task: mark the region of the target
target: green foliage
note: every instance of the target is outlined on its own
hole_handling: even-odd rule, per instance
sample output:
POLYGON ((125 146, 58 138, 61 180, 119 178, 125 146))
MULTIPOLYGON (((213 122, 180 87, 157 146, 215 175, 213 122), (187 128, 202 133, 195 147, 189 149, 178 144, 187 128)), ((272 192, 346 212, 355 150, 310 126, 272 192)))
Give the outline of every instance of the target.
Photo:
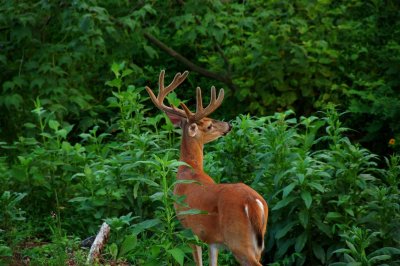
POLYGON ((10 247, 16 239, 20 237, 18 234, 18 225, 27 218, 24 217, 25 211, 21 210, 18 206, 23 198, 26 196, 26 193, 21 193, 6 191, 4 191, 0 198, 0 244, 0 265, 3 265, 3 262, 6 262, 6 258, 12 257, 13 253, 11 247, 10 247))
MULTIPOLYGON (((183 199, 173 197, 174 173, 178 165, 177 134, 171 123, 160 114, 154 115, 143 86, 157 87, 156 76, 160 69, 167 69, 167 81, 174 73, 187 68, 147 41, 142 33, 149 32, 194 63, 216 73, 219 81, 206 80, 193 72, 177 94, 184 99, 192 99, 194 86, 228 86, 222 111, 225 118, 233 117, 234 130, 226 137, 206 148, 205 169, 218 182, 245 182, 264 195, 270 206, 270 221, 263 262, 273 265, 340 265, 344 263, 357 265, 398 264, 400 239, 399 194, 400 158, 397 154, 400 141, 399 115, 400 103, 398 92, 400 45, 398 1, 274 1, 206 1, 200 7, 197 1, 103 1, 89 0, 68 2, 46 1, 5 1, 0 6, 0 112, 0 264, 8 264, 15 258, 29 257, 33 264, 60 265, 68 262, 82 264, 87 253, 79 248, 79 239, 95 234, 102 219, 112 225, 112 236, 106 249, 105 260, 137 264, 160 265, 159 261, 172 265, 193 264, 187 245, 200 242, 190 233, 181 229, 172 206, 183 199), (358 140, 365 141, 368 148, 391 155, 383 159, 358 144, 358 140), (324 107, 329 103, 337 104, 345 113, 341 116, 334 109, 324 107), (251 112, 261 117, 235 116, 244 112, 251 112)), ((231 255, 221 252, 220 264, 235 264, 231 255)), ((168 100, 178 106, 179 98, 173 93, 168 100)))
MULTIPOLYGON (((162 126, 164 120, 161 114, 154 117, 146 110, 140 88, 129 85, 127 80, 133 73, 127 65, 114 63, 111 67, 115 77, 106 85, 113 87, 105 105, 108 110, 117 113, 115 117, 100 121, 85 132, 76 132, 75 126, 57 120, 56 114, 44 108, 40 98, 35 99, 32 113, 35 119, 28 123, 32 137, 21 136, 12 144, 1 143, 4 151, 17 155, 14 160, 2 158, 0 176, 3 186, 1 226, 9 233, 1 236, 0 243, 3 258, 9 258, 12 250, 29 257, 38 264, 62 264, 76 257, 76 261, 83 261, 86 253, 79 248, 77 237, 84 238, 97 232, 101 219, 111 224, 112 235, 105 249, 104 258, 115 263, 129 262, 134 264, 159 265, 161 260, 166 265, 185 265, 192 262, 190 244, 202 244, 190 233, 180 227, 173 205, 183 200, 173 195, 174 176, 179 166, 175 130, 170 123, 162 126), (32 237, 36 237, 33 247, 23 247, 32 237), (18 221, 25 218, 30 221, 28 225, 22 225, 18 221), (78 137, 71 138, 72 131, 78 137), (16 206, 25 206, 22 211, 16 206)), ((274 265, 346 263, 350 262, 374 265, 380 262, 395 263, 399 256, 397 247, 400 241, 399 188, 400 158, 395 155, 386 159, 387 169, 379 168, 379 157, 359 145, 354 145, 346 134, 350 130, 344 127, 336 110, 331 106, 317 116, 295 118, 292 111, 277 113, 272 116, 257 118, 239 116, 233 122, 234 128, 230 134, 206 148, 205 169, 219 182, 244 182, 252 186, 266 198, 270 207, 270 214, 264 262, 274 265)), ((220 263, 230 264, 235 263, 230 253, 220 255, 220 263)), ((189 210, 194 214, 198 210, 189 210)))
POLYGON ((4 191, 1 197, 0 198, 1 207, 2 209, 0 217, 1 227, 9 230, 11 227, 13 222, 21 221, 25 220, 24 213, 26 212, 18 208, 17 207, 17 206, 20 202, 26 195, 26 193, 19 193, 7 191, 4 191))
POLYGON ((273 265, 325 265, 340 261, 348 263, 354 262, 360 265, 378 265, 383 261, 389 265, 397 265, 400 232, 399 199, 398 183, 399 156, 394 156, 386 160, 390 167, 386 170, 378 168, 378 157, 360 146, 353 144, 344 134, 350 130, 343 128, 339 114, 331 108, 324 113, 322 118, 310 117, 293 118, 293 112, 278 113, 273 116, 256 119, 242 116, 235 121, 233 132, 219 142, 211 152, 213 163, 209 170, 212 174, 233 178, 251 185, 266 198, 270 208, 270 213, 266 256, 273 265))
POLYGON ((333 263, 332 266, 347 265, 350 263, 353 265, 374 265, 379 264, 383 261, 387 261, 391 259, 393 255, 400 255, 400 249, 396 248, 386 247, 380 248, 369 254, 366 253, 366 248, 370 247, 371 242, 375 242, 379 232, 370 233, 370 230, 363 230, 363 229, 354 227, 348 231, 343 234, 343 236, 346 240, 346 248, 342 248, 334 251, 336 253, 343 254, 344 260, 346 262, 333 263))
MULTIPOLYGON (((126 50, 131 50, 130 54, 141 54, 140 48, 144 45, 142 41, 138 41, 137 35, 131 33, 136 29, 140 29, 141 19, 148 13, 153 12, 150 6, 139 7, 130 13, 125 15, 120 14, 120 10, 127 9, 128 3, 107 3, 103 6, 93 1, 82 1, 61 3, 49 1, 39 1, 33 4, 26 1, 3 1, 0 7, 0 28, 3 33, 0 42, 2 53, 0 57, 2 88, 2 96, 0 100, 0 107, 2 111, 1 123, 3 127, 1 134, 9 140, 14 140, 17 136, 15 132, 25 131, 24 123, 31 120, 30 111, 33 106, 33 99, 40 98, 45 109, 54 114, 59 122, 69 121, 76 124, 79 128, 85 130, 93 126, 105 111, 101 104, 106 94, 103 88, 110 58, 119 59, 126 58, 126 50), (113 49, 117 45, 125 45, 125 50, 113 49)), ((135 72, 135 78, 142 78, 142 70, 131 62, 132 69, 126 71, 135 72)), ((129 74, 125 72, 122 76, 129 74)))

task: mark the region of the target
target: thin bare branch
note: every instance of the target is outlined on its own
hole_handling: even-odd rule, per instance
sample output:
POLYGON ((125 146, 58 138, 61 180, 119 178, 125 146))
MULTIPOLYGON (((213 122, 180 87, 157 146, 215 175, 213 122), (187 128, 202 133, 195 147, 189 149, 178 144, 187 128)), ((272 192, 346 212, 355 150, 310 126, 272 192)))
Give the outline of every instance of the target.
POLYGON ((144 35, 146 39, 147 39, 153 44, 179 61, 185 65, 190 69, 206 77, 214 79, 220 81, 224 83, 232 89, 236 88, 231 79, 229 76, 222 75, 214 72, 212 72, 199 66, 195 64, 179 53, 177 52, 173 49, 169 47, 161 41, 151 34, 147 32, 144 32, 144 35))

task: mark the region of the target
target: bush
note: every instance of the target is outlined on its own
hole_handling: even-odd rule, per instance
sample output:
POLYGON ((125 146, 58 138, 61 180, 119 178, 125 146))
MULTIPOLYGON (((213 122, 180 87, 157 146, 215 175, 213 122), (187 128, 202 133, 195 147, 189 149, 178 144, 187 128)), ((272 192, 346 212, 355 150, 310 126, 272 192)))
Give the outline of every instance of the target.
MULTIPOLYGON (((2 147, 7 153, 15 155, 1 160, 2 205, 5 212, 0 218, 2 233, 0 240, 1 255, 9 263, 12 249, 14 257, 27 256, 37 263, 58 264, 72 260, 83 261, 86 253, 79 248, 78 239, 95 234, 103 219, 112 226, 112 234, 104 255, 104 260, 137 264, 159 265, 160 260, 169 265, 182 265, 192 261, 188 245, 192 243, 201 244, 190 232, 181 229, 173 210, 173 203, 178 200, 172 194, 176 169, 182 163, 177 161, 179 144, 173 127, 162 114, 153 115, 144 106, 150 103, 142 95, 143 89, 128 85, 127 79, 133 72, 123 64, 113 64, 114 79, 106 83, 113 89, 104 106, 111 112, 117 113, 116 117, 101 121, 85 132, 74 132, 74 126, 57 120, 57 116, 44 108, 39 98, 35 100, 34 119, 28 124, 33 135, 18 138, 12 145, 2 142, 2 147), (18 223, 26 218, 27 224, 18 223), (71 138, 72 131, 78 135, 71 138)), ((400 226, 399 197, 400 157, 396 155, 384 159, 387 168, 382 168, 380 158, 358 144, 354 144, 346 135, 350 130, 344 127, 336 110, 332 107, 319 115, 296 118, 292 110, 265 117, 238 116, 233 122, 234 127, 229 135, 207 146, 205 152, 205 170, 219 182, 245 182, 262 194, 269 204, 270 216, 263 262, 272 265, 340 265, 350 262, 373 266, 382 262, 393 265, 399 262, 400 226)), ((234 264, 232 256, 221 253, 220 263, 234 264)))
POLYGON ((349 130, 343 126, 335 109, 328 109, 321 118, 312 116, 295 119, 292 112, 278 113, 273 116, 260 118, 240 117, 235 120, 233 132, 216 144, 216 149, 211 151, 213 163, 210 171, 226 180, 242 181, 252 186, 265 197, 269 205, 270 213, 265 260, 273 265, 334 265, 344 265, 351 262, 363 265, 376 265, 383 262, 396 266, 399 261, 399 244, 400 236, 399 187, 394 183, 399 181, 399 156, 395 155, 386 159, 387 169, 378 168, 379 158, 361 146, 352 144, 345 134, 349 130))

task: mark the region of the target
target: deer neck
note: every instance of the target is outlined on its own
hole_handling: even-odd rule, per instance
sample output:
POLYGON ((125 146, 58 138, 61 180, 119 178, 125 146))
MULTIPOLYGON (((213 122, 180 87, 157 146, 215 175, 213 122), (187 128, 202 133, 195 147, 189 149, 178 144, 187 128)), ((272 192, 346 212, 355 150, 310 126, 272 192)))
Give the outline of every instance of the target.
MULTIPOLYGON (((177 178, 181 180, 194 180, 200 183, 205 184, 215 184, 212 178, 206 174, 203 170, 203 150, 204 144, 200 138, 200 140, 189 136, 185 129, 182 137, 181 150, 180 160, 188 164, 191 167, 185 166, 180 166, 178 170, 177 178)), ((176 187, 177 188, 182 186, 187 188, 187 187, 193 185, 191 184, 186 185, 182 184, 177 184, 176 187)), ((184 192, 177 192, 179 189, 174 191, 179 194, 184 192)))
POLYGON ((184 133, 182 138, 181 149, 180 160, 190 165, 193 169, 203 171, 203 148, 204 144, 200 141, 196 139, 191 137, 186 133, 184 133))

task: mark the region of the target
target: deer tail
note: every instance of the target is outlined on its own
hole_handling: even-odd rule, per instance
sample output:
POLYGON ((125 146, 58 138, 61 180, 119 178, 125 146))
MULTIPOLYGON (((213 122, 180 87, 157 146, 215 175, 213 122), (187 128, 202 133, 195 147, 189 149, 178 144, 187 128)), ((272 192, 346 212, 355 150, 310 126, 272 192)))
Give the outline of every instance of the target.
POLYGON ((264 205, 261 200, 257 199, 251 199, 245 206, 245 210, 250 222, 253 233, 253 243, 256 250, 263 250, 264 246, 264 237, 268 215, 265 209, 264 205))

